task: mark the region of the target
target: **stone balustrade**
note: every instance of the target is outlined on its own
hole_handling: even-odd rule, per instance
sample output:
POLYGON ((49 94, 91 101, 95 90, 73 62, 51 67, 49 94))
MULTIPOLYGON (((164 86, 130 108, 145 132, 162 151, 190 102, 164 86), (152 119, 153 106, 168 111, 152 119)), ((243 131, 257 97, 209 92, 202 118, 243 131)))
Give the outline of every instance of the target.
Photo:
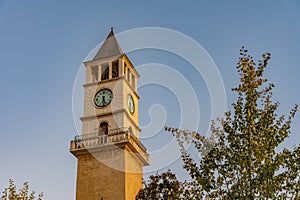
POLYGON ((145 160, 149 161, 149 156, 146 150, 146 149, 136 136, 133 134, 131 128, 123 127, 125 128, 110 129, 108 130, 108 134, 104 134, 100 131, 81 135, 76 135, 74 139, 73 141, 72 139, 70 146, 70 150, 73 154, 77 151, 87 150, 96 148, 97 147, 105 147, 110 145, 114 145, 117 146, 120 144, 125 144, 126 142, 130 143, 132 147, 136 150, 135 154, 136 153, 140 154, 145 160))

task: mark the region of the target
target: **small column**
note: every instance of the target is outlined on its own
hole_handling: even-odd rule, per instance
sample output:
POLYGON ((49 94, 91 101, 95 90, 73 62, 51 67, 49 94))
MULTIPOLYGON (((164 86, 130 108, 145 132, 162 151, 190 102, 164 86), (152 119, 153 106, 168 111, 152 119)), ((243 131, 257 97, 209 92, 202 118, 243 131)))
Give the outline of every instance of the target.
POLYGON ((86 68, 86 81, 87 83, 91 83, 92 81, 92 77, 91 70, 92 72, 91 67, 91 66, 87 67, 86 68))
POLYGON ((110 62, 109 65, 109 79, 112 79, 112 62, 110 62))
POLYGON ((124 72, 123 74, 123 61, 121 57, 119 60, 119 77, 123 76, 124 72))
POLYGON ((101 77, 102 74, 102 65, 99 65, 98 68, 98 80, 100 83, 102 76, 101 77))

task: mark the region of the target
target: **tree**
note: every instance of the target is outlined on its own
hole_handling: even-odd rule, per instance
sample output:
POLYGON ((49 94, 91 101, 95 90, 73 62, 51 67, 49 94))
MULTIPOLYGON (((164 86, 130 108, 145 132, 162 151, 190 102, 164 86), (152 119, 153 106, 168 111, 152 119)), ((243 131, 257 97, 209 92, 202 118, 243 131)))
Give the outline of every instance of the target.
MULTIPOLYGON (((13 180, 9 180, 9 187, 4 189, 2 197, 2 200, 34 200, 35 198, 35 193, 33 190, 29 195, 29 187, 28 182, 26 182, 23 184, 23 188, 19 190, 19 193, 17 192, 16 187, 13 180)), ((42 200, 43 193, 41 193, 40 195, 39 193, 37 200, 42 200)))
MULTIPOLYGON (((300 199, 300 149, 299 145, 291 150, 286 148, 280 151, 279 147, 290 134, 291 123, 297 110, 297 105, 292 109, 288 116, 278 116, 277 111, 279 103, 271 100, 274 84, 267 84, 267 79, 263 76, 271 56, 269 52, 262 55, 262 59, 256 64, 251 56, 247 52, 249 51, 243 47, 240 51, 240 57, 236 67, 240 78, 240 84, 231 90, 237 93, 237 101, 232 104, 233 112, 225 112, 224 117, 211 122, 211 137, 207 138, 202 136, 196 132, 169 127, 165 127, 166 131, 170 132, 176 137, 181 150, 181 157, 183 161, 183 168, 188 171, 192 181, 185 185, 185 190, 189 191, 191 199, 300 199), (192 143, 197 150, 201 152, 202 158, 199 163, 195 162, 184 146, 186 142, 192 143)), ((150 190, 149 185, 153 183, 150 181, 144 190, 150 190)))
POLYGON ((148 178, 151 179, 147 182, 149 183, 144 182, 145 187, 144 189, 139 191, 138 195, 136 196, 136 200, 144 200, 165 199, 185 199, 185 193, 188 191, 184 191, 184 187, 182 183, 178 181, 175 174, 173 174, 169 169, 168 171, 161 174, 152 175, 148 178))

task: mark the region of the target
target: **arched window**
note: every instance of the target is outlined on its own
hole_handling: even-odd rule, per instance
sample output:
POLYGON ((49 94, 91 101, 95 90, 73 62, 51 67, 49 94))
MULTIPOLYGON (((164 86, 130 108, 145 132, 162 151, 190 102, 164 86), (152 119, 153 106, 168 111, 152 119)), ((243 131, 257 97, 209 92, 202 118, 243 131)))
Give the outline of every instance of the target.
POLYGON ((104 80, 110 79, 109 78, 109 65, 110 64, 106 63, 102 65, 102 69, 101 70, 102 74, 101 77, 101 81, 104 80))
POLYGON ((92 82, 98 82, 99 77, 98 76, 98 66, 92 66, 91 68, 92 82))
POLYGON ((108 133, 108 123, 106 122, 102 122, 100 125, 100 133, 101 131, 103 135, 103 132, 106 136, 108 133))
POLYGON ((112 63, 112 78, 116 78, 119 77, 119 61, 118 60, 112 63))

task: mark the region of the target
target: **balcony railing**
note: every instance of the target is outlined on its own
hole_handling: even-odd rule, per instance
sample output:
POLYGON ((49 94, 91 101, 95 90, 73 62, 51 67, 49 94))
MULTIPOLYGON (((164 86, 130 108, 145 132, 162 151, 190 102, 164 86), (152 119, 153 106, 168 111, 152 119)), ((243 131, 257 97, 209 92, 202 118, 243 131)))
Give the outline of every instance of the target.
POLYGON ((110 129, 108 130, 108 134, 102 134, 104 133, 99 131, 97 132, 93 132, 88 134, 78 135, 75 136, 74 140, 71 141, 71 145, 70 150, 73 154, 77 151, 88 149, 91 149, 97 147, 102 147, 110 145, 116 145, 128 142, 133 146, 136 151, 135 153, 137 153, 141 155, 146 161, 149 161, 149 156, 144 146, 139 140, 132 132, 132 128, 122 127, 124 128, 110 129))

